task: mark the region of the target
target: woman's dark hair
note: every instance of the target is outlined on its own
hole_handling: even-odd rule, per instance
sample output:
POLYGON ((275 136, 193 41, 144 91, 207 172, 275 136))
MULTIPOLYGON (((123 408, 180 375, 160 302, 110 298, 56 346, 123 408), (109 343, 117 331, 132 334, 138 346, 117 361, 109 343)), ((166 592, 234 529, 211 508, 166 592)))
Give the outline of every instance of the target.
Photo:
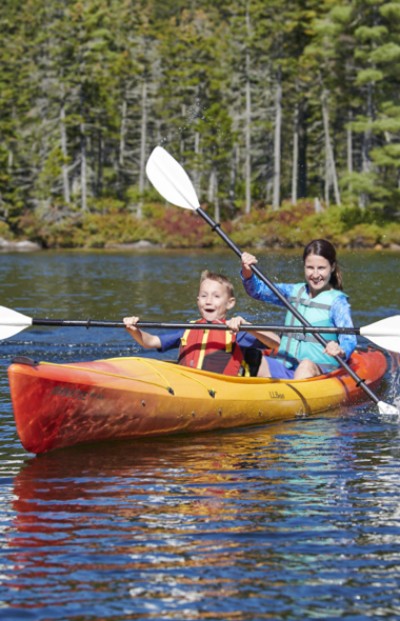
POLYGON ((324 239, 312 240, 304 249, 303 254, 303 264, 307 257, 312 254, 324 257, 334 268, 331 275, 330 283, 335 289, 342 290, 343 288, 342 274, 337 262, 336 255, 336 249, 330 242, 324 239))

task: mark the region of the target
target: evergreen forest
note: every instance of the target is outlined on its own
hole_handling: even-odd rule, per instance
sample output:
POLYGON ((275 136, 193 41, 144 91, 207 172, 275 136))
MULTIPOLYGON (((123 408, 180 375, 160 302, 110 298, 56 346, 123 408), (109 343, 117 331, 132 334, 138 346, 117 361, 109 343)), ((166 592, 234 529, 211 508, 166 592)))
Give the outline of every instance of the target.
POLYGON ((242 245, 301 245, 314 236, 328 235, 338 244, 398 248, 400 243, 400 0, 83 0, 2 0, 0 11, 0 237, 6 239, 31 239, 44 248, 105 247, 110 244, 130 244, 141 240, 173 247, 219 244, 218 240, 193 214, 165 205, 146 179, 145 164, 154 146, 162 145, 186 168, 204 208, 242 245))

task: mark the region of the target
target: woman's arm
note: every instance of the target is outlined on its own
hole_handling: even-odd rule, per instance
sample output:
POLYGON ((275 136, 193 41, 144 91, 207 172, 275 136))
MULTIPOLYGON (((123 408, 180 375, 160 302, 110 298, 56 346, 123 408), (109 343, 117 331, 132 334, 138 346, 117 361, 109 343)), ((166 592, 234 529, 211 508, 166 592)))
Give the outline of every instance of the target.
MULTIPOLYGON (((246 292, 249 296, 261 301, 268 302, 285 307, 284 303, 273 293, 269 287, 254 274, 251 269, 251 265, 254 265, 258 262, 255 256, 245 252, 241 255, 242 263, 241 278, 246 292)), ((290 297, 294 284, 276 284, 276 286, 285 298, 290 297)))
MULTIPOLYGON (((249 279, 244 279, 242 274, 242 279, 243 285, 247 294, 255 299, 265 302, 271 303, 285 308, 285 304, 271 291, 269 287, 262 282, 254 273, 249 279)), ((292 284, 285 284, 282 283, 274 285, 277 287, 284 297, 288 299, 292 293, 294 285, 292 284)))
MULTIPOLYGON (((347 297, 344 295, 337 298, 332 305, 331 312, 331 320, 334 325, 338 327, 353 327, 353 323, 351 315, 351 308, 349 303, 347 297)), ((343 350, 345 359, 349 359, 357 345, 357 339, 356 335, 340 334, 338 337, 340 348, 343 350)))

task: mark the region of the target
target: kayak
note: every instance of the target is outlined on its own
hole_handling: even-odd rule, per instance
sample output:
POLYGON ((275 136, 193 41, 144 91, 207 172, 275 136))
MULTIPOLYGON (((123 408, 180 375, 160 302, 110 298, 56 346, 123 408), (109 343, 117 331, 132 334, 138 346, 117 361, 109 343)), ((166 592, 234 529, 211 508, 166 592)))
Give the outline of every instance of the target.
MULTIPOLYGON (((18 435, 23 446, 27 451, 37 454, 81 443, 121 438, 135 438, 182 433, 193 433, 265 424, 308 416, 342 406, 366 401, 365 393, 343 369, 306 380, 286 380, 232 377, 181 366, 176 363, 141 357, 122 357, 82 362, 61 364, 46 362, 35 362, 28 358, 16 358, 7 370, 14 416, 18 435)), ((380 350, 370 349, 355 351, 350 361, 351 368, 372 387, 380 382, 388 367, 386 357, 380 350)))

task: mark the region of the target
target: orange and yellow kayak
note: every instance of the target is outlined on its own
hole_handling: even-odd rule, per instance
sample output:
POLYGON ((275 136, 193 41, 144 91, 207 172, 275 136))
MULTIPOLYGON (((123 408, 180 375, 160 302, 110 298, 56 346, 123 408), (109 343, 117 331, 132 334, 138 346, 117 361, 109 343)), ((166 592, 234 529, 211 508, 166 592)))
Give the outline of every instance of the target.
MULTIPOLYGON (((14 416, 20 441, 26 450, 36 454, 80 443, 120 438, 134 438, 181 433, 191 433, 263 424, 306 416, 341 406, 366 401, 365 393, 343 369, 308 380, 285 380, 230 377, 180 366, 175 363, 140 357, 123 357, 86 362, 61 364, 18 359, 10 365, 8 372, 14 416)), ((352 369, 372 387, 380 382, 387 369, 387 359, 378 349, 354 352, 350 364, 352 369)))

